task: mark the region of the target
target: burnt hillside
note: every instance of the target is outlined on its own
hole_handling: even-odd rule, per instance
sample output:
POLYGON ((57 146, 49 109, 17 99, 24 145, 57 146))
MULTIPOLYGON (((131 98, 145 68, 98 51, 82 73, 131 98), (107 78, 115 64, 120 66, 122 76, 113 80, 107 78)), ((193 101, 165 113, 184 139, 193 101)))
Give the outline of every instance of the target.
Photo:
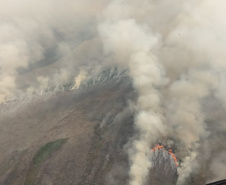
MULTIPOLYGON (((97 85, 67 92, 59 92, 51 96, 41 97, 37 97, 33 99, 11 102, 6 105, 1 105, 1 126, 0 143, 1 147, 0 164, 0 184, 4 185, 61 184, 106 184, 107 175, 109 171, 117 167, 117 162, 124 161, 120 167, 127 168, 127 159, 123 147, 132 133, 133 116, 126 108, 128 97, 134 97, 130 78, 126 77, 123 79, 113 79, 97 85)), ((123 173, 117 173, 118 179, 121 182, 125 181, 127 177, 126 169, 123 173)))

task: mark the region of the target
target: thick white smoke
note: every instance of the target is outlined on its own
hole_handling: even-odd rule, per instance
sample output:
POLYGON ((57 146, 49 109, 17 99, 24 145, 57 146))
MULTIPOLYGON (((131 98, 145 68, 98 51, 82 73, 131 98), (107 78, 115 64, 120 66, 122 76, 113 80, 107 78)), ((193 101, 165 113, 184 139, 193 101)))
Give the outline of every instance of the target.
POLYGON ((133 1, 120 0, 116 1, 112 1, 103 13, 102 21, 99 26, 100 35, 103 41, 105 51, 113 57, 115 62, 121 65, 126 65, 130 70, 130 75, 134 81, 134 86, 138 92, 137 108, 138 112, 135 120, 135 124, 139 137, 135 139, 129 152, 130 162, 130 185, 139 185, 144 184, 151 164, 147 157, 149 154, 149 147, 155 143, 162 135, 174 138, 177 142, 177 154, 180 158, 182 162, 178 172, 178 184, 184 184, 193 172, 197 171, 199 167, 198 160, 199 152, 204 140, 208 142, 208 138, 211 134, 207 129, 205 114, 203 111, 203 102, 206 98, 216 94, 217 98, 223 99, 224 93, 223 83, 219 84, 219 73, 225 73, 225 58, 223 50, 225 44, 225 40, 223 32, 225 23, 222 18, 225 3, 224 1, 188 1, 190 2, 172 0, 170 1, 133 1), (165 79, 166 78, 169 80, 167 84, 165 79))
POLYGON ((158 62, 156 57, 151 52, 152 48, 158 43, 159 37, 155 35, 143 25, 137 24, 135 20, 129 19, 116 22, 105 22, 99 25, 99 31, 104 43, 105 48, 107 52, 115 54, 117 58, 123 56, 124 60, 117 61, 129 67, 130 75, 134 81, 134 86, 138 91, 139 96, 136 107, 139 112, 136 117, 135 125, 137 130, 139 133, 138 139, 133 142, 132 147, 129 153, 130 161, 131 164, 130 169, 131 185, 136 185, 143 184, 151 166, 150 159, 149 161, 150 150, 149 146, 153 145, 159 137, 164 134, 165 130, 160 112, 160 95, 158 90, 164 83, 164 73, 162 67, 158 62))

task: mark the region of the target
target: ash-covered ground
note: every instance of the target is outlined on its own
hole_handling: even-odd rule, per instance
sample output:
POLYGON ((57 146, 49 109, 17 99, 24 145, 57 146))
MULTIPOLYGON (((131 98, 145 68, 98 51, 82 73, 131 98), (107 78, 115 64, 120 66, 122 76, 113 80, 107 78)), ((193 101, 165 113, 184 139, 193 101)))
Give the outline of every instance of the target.
POLYGON ((150 183, 158 185, 172 185, 176 184, 177 178, 177 167, 175 161, 171 158, 173 157, 169 155, 167 151, 163 150, 157 150, 153 152, 152 151, 152 155, 151 159, 153 162, 153 168, 150 170, 149 175, 148 183, 146 184, 150 184, 150 183))
MULTIPOLYGON (((136 94, 132 86, 132 80, 127 76, 123 78, 110 79, 102 83, 89 87, 85 87, 71 91, 60 92, 47 96, 43 96, 12 101, 1 105, 0 122, 1 129, 0 140, 1 151, 0 158, 0 185, 71 185, 124 185, 128 183, 129 162, 126 145, 134 134, 134 114, 128 107, 128 101, 136 99, 136 94)), ((160 150, 155 156, 153 166, 149 173, 147 184, 166 185, 176 184, 177 176, 177 170, 169 155, 164 157, 160 150)), ((203 180, 198 179, 195 184, 204 184, 203 180)))

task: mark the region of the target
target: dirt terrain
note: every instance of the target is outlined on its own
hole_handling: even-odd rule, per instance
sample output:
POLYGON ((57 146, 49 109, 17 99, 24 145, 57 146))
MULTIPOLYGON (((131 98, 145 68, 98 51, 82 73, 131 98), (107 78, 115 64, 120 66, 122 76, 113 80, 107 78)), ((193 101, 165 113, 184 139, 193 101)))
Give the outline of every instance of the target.
MULTIPOLYGON (((99 84, 70 91, 58 92, 54 94, 12 101, 0 106, 0 144, 1 148, 0 159, 0 185, 89 185, 124 185, 128 183, 129 162, 127 152, 127 144, 130 138, 134 137, 134 115, 128 107, 129 100, 136 100, 136 94, 132 86, 131 78, 127 77, 111 79, 99 84)), ((150 171, 147 184, 168 185, 174 185, 177 178, 177 172, 175 167, 172 168, 169 158, 163 160, 159 158, 155 161, 157 165, 150 171)), ((205 180, 201 175, 192 179, 192 183, 199 185, 204 184, 205 180)))
MULTIPOLYGON (((54 95, 33 98, 8 103, 1 106, 1 125, 0 144, 1 148, 0 161, 0 184, 5 185, 45 185, 57 184, 61 185, 78 184, 111 184, 106 182, 108 172, 117 166, 117 161, 124 161, 125 168, 127 168, 126 156, 123 146, 127 141, 133 130, 132 128, 133 118, 129 113, 121 117, 120 114, 126 107, 129 96, 133 96, 132 91, 131 80, 127 77, 123 79, 113 79, 101 84, 94 86, 66 92, 59 92, 54 95)), ((119 174, 118 180, 121 182, 127 178, 126 169, 123 174, 119 174)), ((124 167, 121 164, 120 168, 124 167)))

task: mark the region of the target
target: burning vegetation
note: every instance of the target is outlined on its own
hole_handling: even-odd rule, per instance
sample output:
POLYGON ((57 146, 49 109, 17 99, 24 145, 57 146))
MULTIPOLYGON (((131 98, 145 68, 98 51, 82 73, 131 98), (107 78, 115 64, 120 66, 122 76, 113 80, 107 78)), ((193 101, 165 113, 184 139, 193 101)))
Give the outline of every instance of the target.
POLYGON ((174 154, 172 149, 167 149, 169 150, 165 149, 166 148, 162 145, 156 145, 151 151, 152 153, 156 151, 157 150, 163 150, 163 151, 168 153, 174 161, 175 162, 175 166, 178 167, 179 164, 177 159, 175 155, 176 154, 174 154))

